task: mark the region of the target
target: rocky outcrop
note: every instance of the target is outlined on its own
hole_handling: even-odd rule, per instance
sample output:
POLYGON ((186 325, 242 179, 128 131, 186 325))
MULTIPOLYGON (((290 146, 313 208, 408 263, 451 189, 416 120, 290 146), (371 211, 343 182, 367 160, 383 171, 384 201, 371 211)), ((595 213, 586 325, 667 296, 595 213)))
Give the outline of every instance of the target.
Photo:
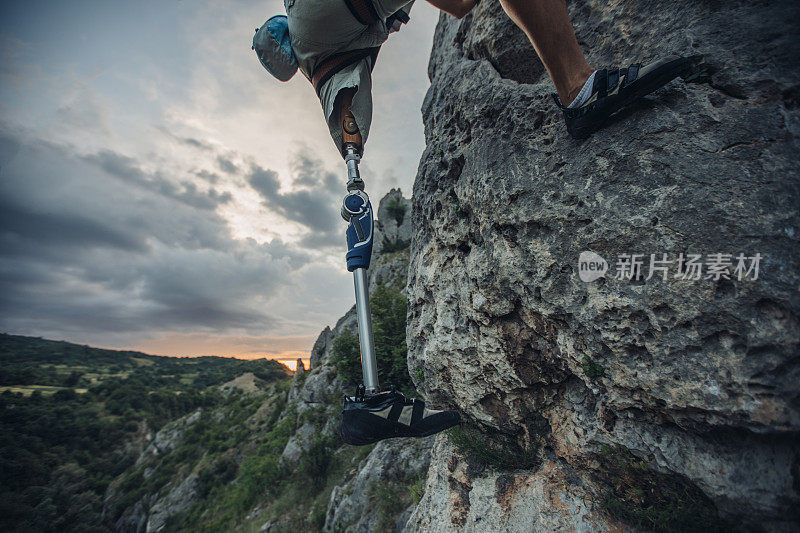
MULTIPOLYGON (((348 482, 333 489, 327 510, 324 531, 346 531, 354 533, 365 533, 381 530, 380 517, 377 511, 379 497, 373 493, 377 484, 384 484, 412 479, 427 472, 430 462, 430 454, 433 443, 433 436, 422 439, 394 439, 380 442, 358 467, 358 473, 348 482)), ((408 514, 401 515, 402 524, 396 524, 398 529, 404 528, 408 514)))
POLYGON ((180 483, 175 486, 163 497, 158 499, 154 505, 150 508, 146 528, 147 533, 152 532, 162 531, 165 527, 169 518, 175 515, 186 512, 190 508, 192 504, 200 500, 198 476, 195 474, 191 474, 180 483))
POLYGON ((167 454, 174 450, 178 444, 182 441, 186 430, 200 419, 202 413, 202 409, 197 409, 192 413, 176 420, 168 424, 156 433, 153 439, 137 460, 136 464, 138 465, 149 458, 167 454))
MULTIPOLYGON (((800 246, 798 135, 800 131, 800 70, 797 2, 575 2, 569 6, 578 37, 592 64, 622 66, 674 54, 703 56, 703 62, 686 83, 679 79, 628 109, 603 131, 580 143, 569 138, 549 95, 553 88, 523 34, 513 29, 496 2, 483 2, 463 20, 441 16, 428 69, 432 83, 423 105, 427 145, 414 186, 412 247, 409 271, 409 368, 419 390, 433 403, 458 408, 472 421, 517 437, 523 444, 533 438, 530 420, 542 414, 551 426, 546 449, 554 455, 541 466, 574 489, 570 468, 584 475, 590 493, 606 486, 596 474, 603 445, 622 446, 653 470, 682 479, 708 497, 725 518, 774 530, 798 527, 800 396, 800 246), (581 281, 579 255, 588 250, 607 261, 605 276, 590 282, 581 281), (759 273, 736 270, 738 253, 749 268, 759 256, 759 273), (687 259, 696 254, 704 267, 697 280, 687 259)), ((546 499, 546 482, 529 473, 508 509, 481 503, 503 474, 464 474, 458 483, 445 482, 441 470, 453 453, 443 442, 437 445, 422 507, 412 521, 418 529, 449 530, 486 515, 493 526, 550 528, 565 498, 546 499), (515 518, 518 505, 531 505, 531 515, 515 518), (458 499, 467 502, 454 522, 453 505, 458 499)), ((593 512, 576 506, 575 529, 594 529, 593 512)))
POLYGON ((426 490, 422 499, 405 526, 404 531, 424 532, 433 531, 472 532, 497 531, 543 531, 604 532, 618 530, 621 525, 594 509, 591 502, 596 498, 596 487, 582 479, 568 463, 558 458, 547 458, 537 470, 513 472, 499 474, 472 463, 462 454, 458 453, 444 434, 436 439, 426 490))
POLYGON ((396 285, 405 289, 408 269, 408 250, 411 240, 412 233, 411 200, 403 197, 401 189, 391 189, 379 202, 377 208, 376 228, 374 236, 374 243, 373 260, 369 269, 369 280, 371 293, 380 284, 396 285))

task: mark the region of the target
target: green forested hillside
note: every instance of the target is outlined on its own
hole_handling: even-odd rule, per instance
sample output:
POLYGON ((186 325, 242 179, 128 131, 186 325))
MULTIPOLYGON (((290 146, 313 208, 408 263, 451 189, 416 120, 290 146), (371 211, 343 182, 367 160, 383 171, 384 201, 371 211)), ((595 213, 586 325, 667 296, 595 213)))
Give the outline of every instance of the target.
MULTIPOLYGON (((0 335, 0 531, 24 532, 145 531, 255 531, 267 523, 274 532, 318 531, 323 527, 332 491, 354 477, 361 461, 373 447, 346 446, 337 435, 342 390, 352 390, 360 369, 358 339, 344 327, 332 341, 329 358, 311 372, 290 373, 278 362, 267 360, 246 361, 216 357, 168 358, 133 352, 105 350, 36 338, 0 335)), ((380 285, 373 295, 372 309, 378 365, 386 384, 414 393, 406 368, 405 323, 407 303, 399 288, 380 285)), ((393 481, 395 491, 370 489, 366 495, 381 517, 381 524, 390 524, 413 500, 408 487, 420 481, 415 477, 393 481)))
MULTIPOLYGON (((248 361, 217 357, 179 358, 158 357, 135 352, 104 350, 62 342, 2 334, 0 338, 0 531, 107 531, 113 522, 114 516, 103 516, 103 499, 111 482, 131 468, 150 438, 166 424, 200 408, 202 412, 221 407, 227 407, 232 420, 248 416, 263 404, 264 398, 288 387, 290 375, 280 363, 266 359, 248 361), (218 386, 246 373, 252 373, 257 395, 222 391, 218 386)), ((197 442, 218 450, 233 445, 238 435, 224 430, 219 420, 197 432, 197 442)), ((145 481, 140 477, 142 487, 158 489, 158 480, 167 481, 165 467, 160 474, 145 481)), ((128 482, 132 486, 137 480, 135 471, 128 482)), ((130 486, 129 494, 135 494, 138 487, 130 486)), ((195 446, 194 454, 201 453, 200 446, 195 446)), ((172 459, 177 463, 189 456, 172 459)))

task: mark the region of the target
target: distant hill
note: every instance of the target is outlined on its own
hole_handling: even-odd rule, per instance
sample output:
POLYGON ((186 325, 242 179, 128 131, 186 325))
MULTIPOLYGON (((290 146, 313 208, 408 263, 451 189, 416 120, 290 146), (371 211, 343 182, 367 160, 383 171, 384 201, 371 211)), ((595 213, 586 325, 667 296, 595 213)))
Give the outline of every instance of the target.
POLYGON ((247 360, 211 356, 197 357, 163 357, 132 351, 102 349, 61 341, 55 341, 34 337, 0 334, 0 387, 16 387, 25 392, 26 387, 40 387, 57 387, 86 388, 110 379, 123 378, 133 374, 143 377, 147 376, 164 385, 175 382, 182 386, 205 387, 225 382, 245 372, 252 372, 258 377, 268 380, 286 371, 282 364, 267 359, 247 360))
MULTIPOLYGON (((138 352, 109 350, 38 338, 0 334, 0 531, 106 531, 112 529, 113 516, 103 516, 104 498, 110 483, 134 465, 160 428, 193 412, 223 408, 231 415, 238 413, 249 416, 279 391, 288 388, 292 374, 278 362, 266 359, 245 360, 217 357, 174 358, 154 356, 138 352), (246 383, 247 387, 236 386, 239 381, 246 383)), ((217 446, 222 446, 229 434, 217 428, 217 446)), ((158 489, 152 479, 140 485, 158 489)))

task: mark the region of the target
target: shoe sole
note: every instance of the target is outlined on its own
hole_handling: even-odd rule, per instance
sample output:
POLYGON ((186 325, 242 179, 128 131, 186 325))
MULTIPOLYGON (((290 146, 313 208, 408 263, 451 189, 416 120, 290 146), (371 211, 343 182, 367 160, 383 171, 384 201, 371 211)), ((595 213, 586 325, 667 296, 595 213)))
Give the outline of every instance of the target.
POLYGON ((353 445, 359 446, 371 444, 384 440, 394 438, 420 438, 430 436, 455 426, 461 422, 460 414, 453 422, 445 425, 434 426, 426 430, 418 431, 412 431, 410 427, 400 423, 388 424, 384 427, 385 433, 375 436, 367 436, 366 432, 357 430, 355 432, 346 430, 347 426, 355 427, 362 426, 370 426, 370 420, 364 418, 365 413, 354 412, 350 414, 347 421, 343 412, 343 418, 338 430, 339 435, 343 442, 353 445))
POLYGON ((605 102, 605 109, 592 113, 592 117, 577 117, 568 132, 576 139, 584 139, 603 127, 608 119, 615 113, 627 106, 662 87, 674 79, 684 74, 692 66, 693 58, 677 58, 657 67, 643 77, 634 81, 632 85, 625 94, 618 94, 605 97, 612 100, 605 102))

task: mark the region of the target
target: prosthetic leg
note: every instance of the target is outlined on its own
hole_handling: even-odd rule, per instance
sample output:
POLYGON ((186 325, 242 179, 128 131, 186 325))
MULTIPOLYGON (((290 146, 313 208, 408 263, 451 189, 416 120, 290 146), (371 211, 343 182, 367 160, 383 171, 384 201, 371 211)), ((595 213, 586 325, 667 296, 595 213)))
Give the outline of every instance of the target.
POLYGON ((387 438, 398 437, 422 437, 436 433, 459 423, 460 415, 454 411, 433 411, 426 409, 424 401, 417 399, 407 399, 393 388, 382 392, 379 385, 369 302, 369 286, 367 274, 371 257, 373 241, 373 210, 360 176, 358 167, 363 149, 363 141, 356 122, 350 110, 354 90, 346 90, 340 93, 341 98, 339 114, 342 127, 343 154, 348 170, 347 193, 343 201, 341 215, 348 224, 346 238, 348 250, 346 257, 348 271, 353 272, 362 368, 363 384, 358 386, 354 397, 345 396, 340 434, 344 442, 355 445, 367 445, 387 438))
POLYGON ((377 373, 377 364, 375 354, 370 310, 367 271, 371 257, 373 241, 373 210, 367 194, 364 191, 364 183, 360 176, 358 165, 363 150, 362 139, 354 118, 350 110, 352 91, 343 91, 341 116, 344 157, 348 171, 347 194, 343 201, 341 215, 348 224, 346 235, 348 250, 346 257, 348 271, 353 272, 362 366, 363 386, 365 390, 357 392, 357 396, 367 393, 376 393, 380 391, 377 373))

